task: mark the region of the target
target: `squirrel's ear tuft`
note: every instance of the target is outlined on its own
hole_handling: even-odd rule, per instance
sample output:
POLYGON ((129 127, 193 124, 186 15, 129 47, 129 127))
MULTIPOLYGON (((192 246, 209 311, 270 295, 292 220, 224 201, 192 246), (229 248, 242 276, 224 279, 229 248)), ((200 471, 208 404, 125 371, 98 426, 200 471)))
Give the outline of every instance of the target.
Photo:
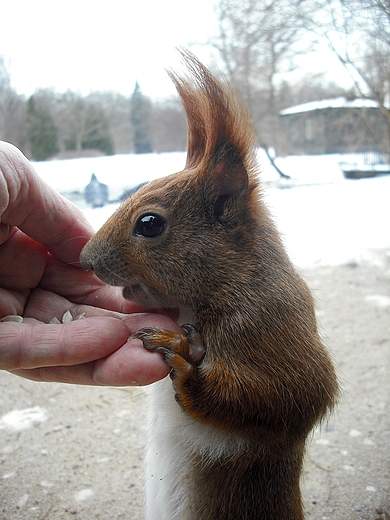
POLYGON ((248 185, 248 175, 239 150, 235 145, 229 143, 223 146, 215 153, 211 169, 211 180, 213 185, 219 196, 227 195, 230 196, 235 195, 237 196, 247 189, 248 185))

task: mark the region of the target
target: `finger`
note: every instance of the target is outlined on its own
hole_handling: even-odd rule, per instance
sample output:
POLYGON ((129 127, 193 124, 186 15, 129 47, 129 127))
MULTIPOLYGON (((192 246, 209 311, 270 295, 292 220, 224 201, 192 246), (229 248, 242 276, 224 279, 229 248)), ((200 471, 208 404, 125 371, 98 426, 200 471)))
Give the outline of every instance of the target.
MULTIPOLYGON (((146 351, 140 340, 134 339, 129 341, 125 341, 118 349, 110 348, 110 354, 103 355, 96 361, 88 362, 84 358, 85 362, 78 365, 69 366, 70 356, 67 352, 66 362, 62 362, 61 366, 47 366, 49 363, 43 363, 43 368, 21 369, 15 366, 7 369, 14 373, 26 378, 38 381, 55 381, 67 383, 118 386, 145 385, 154 382, 166 376, 170 370, 160 354, 146 351)), ((183 332, 181 328, 167 317, 154 314, 136 314, 124 317, 124 321, 119 323, 125 324, 127 331, 126 340, 129 335, 146 326, 154 326, 172 330, 179 333, 183 332)), ((78 323, 85 323, 97 320, 87 319, 78 323)), ((85 346, 80 347, 82 353, 85 346)), ((59 324, 51 327, 61 327, 59 324)), ((24 324, 12 324, 20 326, 24 324)), ((85 358, 84 353, 81 357, 85 358)))
POLYGON ((82 213, 77 207, 39 179, 36 184, 34 192, 31 188, 29 196, 32 201, 36 201, 34 208, 31 212, 19 226, 25 233, 44 245, 54 256, 67 263, 78 265, 80 253, 85 244, 92 236, 94 232, 82 213))
MULTIPOLYGON (((13 226, 11 226, 7 224, 0 223, 0 244, 2 244, 7 241, 12 234, 18 229, 13 226)), ((1 180, 1 169, 0 171, 0 182, 1 180)), ((0 212, 0 221, 2 214, 0 210, 0 212)), ((0 186, 0 191, 1 189, 1 184, 0 186)), ((1 199, 1 194, 0 196, 0 201, 1 199)))
POLYGON ((16 290, 22 290, 31 289, 37 286, 41 278, 45 268, 47 255, 46 249, 39 243, 19 231, 15 231, 6 242, 1 245, 0 282, 1 287, 16 290))
POLYGON ((108 386, 122 386, 147 385, 163 378, 171 371, 160 354, 147 352, 140 341, 135 339, 128 342, 114 354, 106 358, 97 361, 75 366, 46 367, 29 370, 10 370, 15 374, 31 380, 46 382, 59 382, 85 385, 108 386))
POLYGON ((1 222, 6 225, 18 227, 35 240, 43 244, 55 256, 66 262, 78 262, 79 255, 83 246, 92 235, 93 231, 82 212, 47 184, 38 176, 29 162, 18 149, 7 143, 0 143, 0 158, 2 178, 0 208, 1 222))
MULTIPOLYGON (((141 341, 137 339, 132 339, 125 344, 111 355, 103 359, 98 360, 94 365, 92 375, 94 384, 114 386, 141 385, 147 385, 161 379, 170 373, 170 369, 159 353, 153 353, 145 350, 141 341)), ((134 314, 125 318, 125 321, 131 334, 147 326, 171 330, 182 335, 183 330, 174 322, 164 315, 140 313, 142 314, 134 314)))
POLYGON ((128 342, 121 348, 108 357, 97 361, 94 365, 93 374, 93 378, 94 384, 116 386, 139 385, 145 385, 150 384, 167 376, 170 372, 170 368, 159 353, 152 353, 145 350, 140 340, 135 339, 128 342))
MULTIPOLYGON (((30 293, 28 290, 24 291, 17 291, 7 290, 0 288, 0 318, 9 315, 23 315, 25 305, 30 293)), ((1 351, 1 345, 0 347, 0 353, 1 351)))
POLYGON ((68 366, 46 367, 31 369, 19 369, 7 370, 11 373, 29 380, 40 382, 55 382, 72 384, 101 386, 99 384, 94 382, 93 377, 94 367, 96 362, 92 362, 74 366, 68 366))
POLYGON ((123 321, 110 317, 102 317, 80 320, 62 325, 54 325, 23 323, 4 322, 0 323, 0 368, 6 370, 35 368, 44 366, 75 365, 86 363, 109 355, 126 343, 129 336, 129 329, 123 321))
MULTIPOLYGON (((33 318, 47 324, 55 317, 61 321, 63 314, 69 310, 74 318, 84 313, 87 318, 97 316, 110 316, 124 318, 123 314, 129 314, 145 312, 145 308, 137 304, 130 302, 126 302, 122 297, 119 291, 115 291, 116 288, 104 286, 100 291, 97 290, 89 295, 79 299, 87 304, 75 304, 67 298, 53 292, 38 288, 31 292, 25 308, 23 316, 26 318, 33 318), (99 305, 104 305, 104 308, 100 308, 99 305)), ((74 300, 78 301, 75 296, 74 300)))

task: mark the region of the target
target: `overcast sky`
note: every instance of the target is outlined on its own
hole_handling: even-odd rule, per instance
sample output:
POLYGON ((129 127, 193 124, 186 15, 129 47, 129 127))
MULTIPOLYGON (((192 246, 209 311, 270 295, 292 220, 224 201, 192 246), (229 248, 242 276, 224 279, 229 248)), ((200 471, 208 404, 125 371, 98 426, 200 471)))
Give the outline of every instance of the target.
MULTIPOLYGON (((193 42, 205 42, 215 23, 215 16, 210 0, 187 1, 183 0, 112 0, 108 1, 90 0, 2 0, 1 7, 0 52, 11 75, 12 86, 20 93, 30 95, 38 88, 54 87, 57 91, 76 90, 85 95, 94 90, 113 90, 128 95, 132 92, 137 78, 144 93, 153 97, 164 97, 175 91, 163 68, 173 66, 178 60, 175 47, 193 42)), ((198 46, 193 48, 201 58, 205 50, 198 46)))
MULTIPOLYGON (((216 19, 211 0, 111 0, 107 1, 91 0, 1 0, 0 52, 11 75, 12 87, 21 94, 31 95, 37 88, 53 88, 58 91, 74 90, 84 95, 97 90, 113 90, 129 96, 133 91, 137 79, 143 93, 153 98, 164 98, 176 92, 164 69, 177 66, 179 59, 175 47, 188 46, 192 43, 199 43, 191 48, 205 64, 210 64, 209 51, 202 45, 216 30, 216 19)), ((304 71, 333 70, 327 79, 350 83, 349 79, 336 58, 325 48, 321 55, 303 57, 295 75, 301 76, 304 71)))

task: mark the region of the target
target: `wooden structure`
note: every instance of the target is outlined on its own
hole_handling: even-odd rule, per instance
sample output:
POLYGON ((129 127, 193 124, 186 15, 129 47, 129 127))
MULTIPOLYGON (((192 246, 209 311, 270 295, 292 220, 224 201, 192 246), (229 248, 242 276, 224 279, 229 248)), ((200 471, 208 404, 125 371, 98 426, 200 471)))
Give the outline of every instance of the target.
POLYGON ((374 153, 385 155, 389 154, 390 148, 389 121, 381 111, 378 103, 374 100, 362 99, 358 98, 351 100, 342 97, 307 103, 282 110, 279 118, 282 137, 278 152, 280 156, 293 155, 374 153))

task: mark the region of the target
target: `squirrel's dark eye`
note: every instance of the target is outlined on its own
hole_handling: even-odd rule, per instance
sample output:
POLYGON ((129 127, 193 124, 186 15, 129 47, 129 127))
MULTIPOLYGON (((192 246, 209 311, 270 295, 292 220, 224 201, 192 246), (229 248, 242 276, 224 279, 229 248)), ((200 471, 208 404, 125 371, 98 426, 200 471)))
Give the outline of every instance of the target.
POLYGON ((165 227, 165 220, 161 216, 154 214, 146 214, 148 215, 141 216, 136 223, 135 230, 135 234, 147 238, 153 238, 158 236, 164 231, 165 227))

